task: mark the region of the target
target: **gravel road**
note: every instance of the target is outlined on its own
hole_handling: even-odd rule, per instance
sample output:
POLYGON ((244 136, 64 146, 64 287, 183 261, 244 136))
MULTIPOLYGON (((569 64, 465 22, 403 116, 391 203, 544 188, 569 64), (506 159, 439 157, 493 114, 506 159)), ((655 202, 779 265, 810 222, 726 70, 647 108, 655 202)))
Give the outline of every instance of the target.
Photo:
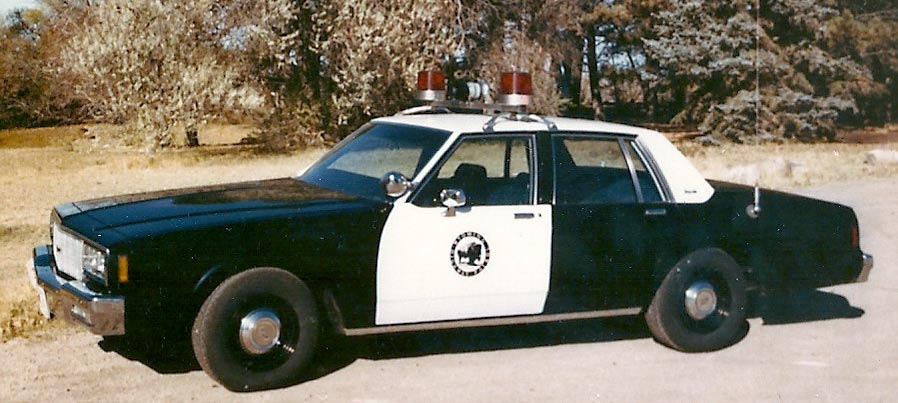
POLYGON ((775 299, 768 316, 751 320, 748 337, 733 347, 715 353, 682 354, 655 344, 636 318, 523 326, 357 339, 340 346, 340 351, 318 366, 311 379, 294 387, 246 395, 231 393, 216 384, 183 355, 171 357, 141 357, 137 354, 105 351, 101 338, 71 330, 45 340, 13 340, 0 346, 0 402, 29 401, 329 401, 352 402, 408 401, 736 401, 892 401, 898 394, 898 348, 894 347, 898 328, 898 207, 898 179, 846 184, 835 184, 805 189, 801 193, 853 206, 859 214, 863 249, 875 256, 876 265, 868 283, 842 286, 775 299))

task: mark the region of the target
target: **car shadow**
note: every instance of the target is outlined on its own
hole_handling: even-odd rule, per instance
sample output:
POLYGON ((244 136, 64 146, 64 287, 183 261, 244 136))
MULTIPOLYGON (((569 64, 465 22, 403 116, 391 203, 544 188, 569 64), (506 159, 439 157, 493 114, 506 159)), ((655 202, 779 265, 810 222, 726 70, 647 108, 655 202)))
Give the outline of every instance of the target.
POLYGON ((163 340, 129 340, 122 338, 106 337, 97 344, 103 351, 116 353, 127 359, 140 362, 160 374, 181 374, 201 369, 194 356, 190 340, 177 341, 163 340))
POLYGON ((366 336, 344 337, 333 340, 319 352, 317 361, 301 382, 316 379, 337 371, 359 359, 379 360, 484 351, 492 351, 541 347, 570 344, 605 342, 649 338, 651 334, 646 326, 642 316, 626 316, 613 318, 576 320, 572 321, 459 329, 439 330, 366 336))
MULTIPOLYGON (((321 341, 318 353, 305 375, 297 380, 296 384, 315 379, 334 373, 360 359, 378 360, 471 352, 534 348, 570 344, 608 342, 651 338, 652 336, 641 315, 520 325, 427 331, 406 333, 350 337, 330 337, 321 341)), ((817 290, 802 290, 764 295, 760 297, 752 317, 761 317, 764 325, 780 325, 814 321, 862 317, 863 309, 852 306, 844 296, 817 290)), ((107 338, 98 344, 104 351, 115 352, 130 360, 138 361, 159 373, 168 374, 185 373, 201 369, 195 359, 189 342, 156 344, 148 342, 127 343, 119 339, 107 338)), ((740 338, 749 333, 747 323, 740 338)))
MULTIPOLYGON (((482 351, 489 351, 541 347, 568 344, 604 342, 645 338, 650 338, 651 334, 641 316, 627 316, 612 318, 475 328, 440 330, 406 333, 350 337, 333 336, 321 341, 317 355, 306 374, 297 380, 296 384, 322 377, 337 371, 360 359, 377 360, 482 351)), ((202 370, 193 355, 189 341, 160 343, 147 340, 132 341, 122 338, 109 337, 99 342, 99 347, 105 351, 118 354, 127 359, 139 362, 161 374, 178 374, 202 370)))
POLYGON ((503 350, 553 346, 558 345, 618 341, 652 337, 641 316, 624 316, 614 318, 581 320, 505 326, 444 330, 387 335, 371 336, 358 340, 356 351, 360 358, 378 360, 440 354, 503 350))
POLYGON ((755 316, 762 318, 764 325, 778 325, 825 320, 858 318, 864 315, 864 310, 851 305, 847 298, 838 294, 813 289, 811 290, 802 290, 782 291, 762 296, 758 299, 755 316))

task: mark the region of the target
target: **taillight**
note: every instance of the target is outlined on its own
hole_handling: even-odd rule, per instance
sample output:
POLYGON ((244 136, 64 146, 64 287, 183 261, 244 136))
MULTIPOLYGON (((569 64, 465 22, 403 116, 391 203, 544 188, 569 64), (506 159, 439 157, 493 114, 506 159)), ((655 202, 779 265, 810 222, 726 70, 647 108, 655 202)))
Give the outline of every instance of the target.
POLYGON ((857 226, 856 225, 851 227, 851 244, 853 248, 859 248, 859 231, 857 226))

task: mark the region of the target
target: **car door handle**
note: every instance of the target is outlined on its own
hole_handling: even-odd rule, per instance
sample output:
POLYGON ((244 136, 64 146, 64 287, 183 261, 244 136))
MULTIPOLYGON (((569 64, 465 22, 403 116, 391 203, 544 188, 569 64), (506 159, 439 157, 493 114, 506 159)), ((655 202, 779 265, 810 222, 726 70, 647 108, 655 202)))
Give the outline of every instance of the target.
POLYGON ((517 219, 531 219, 535 217, 535 214, 533 213, 514 213, 514 218, 517 219))
POLYGON ((645 210, 645 216, 663 216, 667 214, 667 210, 663 208, 651 208, 653 209, 649 209, 645 210))

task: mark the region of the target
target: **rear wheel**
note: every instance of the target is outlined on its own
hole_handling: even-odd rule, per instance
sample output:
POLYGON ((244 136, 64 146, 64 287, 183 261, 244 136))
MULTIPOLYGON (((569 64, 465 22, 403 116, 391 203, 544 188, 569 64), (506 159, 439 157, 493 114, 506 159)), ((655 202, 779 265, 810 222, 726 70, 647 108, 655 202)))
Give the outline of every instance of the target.
POLYGON ((308 364, 316 348, 319 328, 315 303, 311 291, 300 279, 288 272, 274 268, 256 268, 238 274, 226 280, 214 290, 202 306, 193 325, 192 342, 197 361, 208 375, 232 391, 250 391, 283 386, 296 382, 308 364))
POLYGON ((705 249, 694 252, 679 262, 669 272, 656 293, 645 315, 646 322, 657 341, 674 349, 691 352, 712 351, 727 347, 739 341, 744 336, 747 298, 745 283, 740 267, 733 258, 720 249, 705 249))

